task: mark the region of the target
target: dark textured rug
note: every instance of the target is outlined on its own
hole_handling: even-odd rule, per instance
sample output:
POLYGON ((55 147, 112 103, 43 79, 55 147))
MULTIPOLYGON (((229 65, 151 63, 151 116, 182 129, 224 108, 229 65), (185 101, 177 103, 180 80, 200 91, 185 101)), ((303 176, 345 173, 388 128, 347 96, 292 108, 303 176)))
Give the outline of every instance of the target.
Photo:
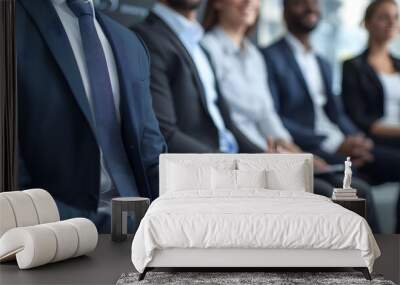
POLYGON ((162 285, 166 284, 173 285, 200 284, 225 285, 244 285, 251 284, 280 285, 315 284, 320 285, 356 285, 360 284, 395 285, 393 282, 385 280, 379 275, 372 275, 373 281, 366 280, 360 272, 322 272, 318 273, 306 272, 281 272, 277 273, 271 272, 209 272, 148 272, 144 280, 138 282, 138 273, 133 273, 123 274, 117 282, 117 285, 140 285, 153 284, 162 285))

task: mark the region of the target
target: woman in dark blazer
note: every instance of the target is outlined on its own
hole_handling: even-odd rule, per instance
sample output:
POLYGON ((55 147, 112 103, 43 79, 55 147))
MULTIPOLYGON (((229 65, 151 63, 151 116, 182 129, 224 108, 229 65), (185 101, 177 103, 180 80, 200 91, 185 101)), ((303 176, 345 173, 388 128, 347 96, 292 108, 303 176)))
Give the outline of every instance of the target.
POLYGON ((395 58, 390 52, 388 47, 390 42, 397 34, 399 30, 399 19, 398 6, 395 0, 375 0, 369 6, 366 11, 364 20, 366 28, 369 34, 368 47, 366 51, 357 57, 344 62, 343 70, 342 93, 346 111, 353 121, 379 144, 383 144, 400 149, 400 59, 395 58))

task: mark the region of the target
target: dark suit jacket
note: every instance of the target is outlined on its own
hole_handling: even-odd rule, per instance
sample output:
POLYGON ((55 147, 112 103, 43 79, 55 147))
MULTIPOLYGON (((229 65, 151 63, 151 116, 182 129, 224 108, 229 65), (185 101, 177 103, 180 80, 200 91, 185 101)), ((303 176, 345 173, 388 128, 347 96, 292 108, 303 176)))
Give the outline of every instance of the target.
MULTIPOLYGON (((166 139, 169 151, 175 153, 208 153, 219 152, 219 140, 218 131, 208 111, 205 94, 202 83, 194 63, 191 57, 179 39, 169 26, 153 12, 143 22, 132 28, 143 38, 150 52, 151 58, 151 93, 153 97, 153 107, 160 124, 161 130, 166 139)), ((218 96, 218 105, 226 126, 236 138, 241 152, 262 152, 262 150, 252 144, 232 123, 227 105, 223 98, 218 96)))
MULTIPOLYGON (((267 63, 269 84, 278 111, 286 128, 289 130, 296 143, 306 151, 318 153, 320 146, 325 137, 315 134, 315 115, 313 103, 307 85, 300 68, 290 47, 284 38, 282 39, 268 47, 261 50, 267 63)), ((336 124, 346 134, 352 134, 357 132, 357 129, 344 113, 342 107, 332 91, 332 77, 331 70, 327 62, 318 56, 318 60, 325 86, 327 102, 324 108, 329 119, 336 124)))
MULTIPOLYGON (((19 183, 21 188, 41 187, 48 190, 54 198, 74 207, 93 210, 97 209, 99 191, 100 159, 99 149, 94 132, 94 124, 80 75, 73 52, 64 29, 50 0, 16 0, 17 22, 18 92, 19 108, 18 113, 20 170, 19 183)), ((165 151, 165 143, 151 107, 151 97, 149 93, 149 57, 143 44, 137 36, 99 12, 97 18, 110 42, 116 61, 120 85, 121 101, 120 105, 122 134, 127 154, 133 170, 137 186, 136 194, 153 198, 158 195, 158 158, 160 153, 165 151)))
MULTIPOLYGON (((349 117, 363 130, 368 133, 373 123, 383 117, 384 113, 384 91, 380 80, 376 72, 369 64, 367 60, 368 54, 368 50, 358 56, 343 63, 342 95, 345 109, 349 117)), ((400 71, 400 59, 393 57, 392 58, 396 71, 400 71)))

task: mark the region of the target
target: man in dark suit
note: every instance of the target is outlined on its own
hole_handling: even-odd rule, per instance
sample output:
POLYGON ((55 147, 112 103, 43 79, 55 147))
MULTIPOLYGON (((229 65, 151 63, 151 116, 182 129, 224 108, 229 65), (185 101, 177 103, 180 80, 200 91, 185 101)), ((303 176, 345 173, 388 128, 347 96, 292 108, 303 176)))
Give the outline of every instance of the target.
POLYGON ((375 184, 391 181, 396 182, 400 181, 400 154, 392 149, 376 145, 359 130, 348 118, 343 111, 339 101, 332 91, 332 74, 328 63, 314 52, 310 43, 310 35, 317 25, 320 18, 320 9, 318 0, 284 0, 284 16, 288 30, 288 34, 277 42, 262 50, 268 69, 270 87, 279 113, 285 125, 292 135, 296 143, 305 150, 319 155, 329 163, 342 163, 346 156, 351 156, 359 174, 369 182, 375 184))
POLYGON ((149 15, 144 22, 132 28, 140 34, 149 49, 151 57, 151 93, 153 97, 153 107, 160 124, 161 130, 165 137, 170 152, 177 153, 206 153, 221 152, 230 153, 241 152, 254 153, 263 151, 251 143, 238 129, 231 120, 227 105, 219 92, 212 68, 206 54, 199 44, 204 31, 196 20, 196 10, 202 0, 163 0, 156 3, 149 15))
POLYGON ((158 156, 167 149, 152 109, 149 91, 149 57, 142 41, 133 33, 94 9, 92 0, 17 0, 17 32, 19 127, 19 184, 21 188, 39 187, 48 190, 56 200, 62 218, 81 216, 90 218, 98 225, 99 231, 109 231, 109 200, 115 196, 143 196, 153 199, 158 196, 158 156))

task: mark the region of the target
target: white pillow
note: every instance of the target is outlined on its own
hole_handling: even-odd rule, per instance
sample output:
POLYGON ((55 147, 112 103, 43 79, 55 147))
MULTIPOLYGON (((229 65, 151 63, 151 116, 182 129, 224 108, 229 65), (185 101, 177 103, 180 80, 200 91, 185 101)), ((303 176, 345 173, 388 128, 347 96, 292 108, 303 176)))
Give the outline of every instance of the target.
POLYGON ((297 191, 306 192, 306 185, 307 185, 306 181, 305 176, 301 168, 297 168, 288 173, 276 170, 271 170, 267 172, 268 188, 272 190, 278 190, 297 191))
POLYGON ((167 192, 172 191, 199 190, 211 190, 211 168, 231 170, 235 169, 236 161, 231 159, 208 159, 203 159, 196 160, 180 159, 176 159, 167 163, 167 167, 166 188, 167 192))
POLYGON ((237 188, 255 188, 259 189, 261 188, 265 189, 268 188, 267 177, 267 171, 264 169, 260 170, 236 170, 236 174, 237 188))
POLYGON ((302 159, 297 160, 292 158, 287 160, 255 159, 238 159, 237 163, 239 170, 245 170, 249 171, 253 170, 266 170, 267 176, 267 188, 273 190, 301 191, 305 192, 310 182, 307 178, 307 173, 308 169, 305 169, 306 165, 305 161, 302 159))
POLYGON ((236 177, 236 170, 229 170, 218 169, 212 168, 211 174, 212 188, 214 190, 224 189, 225 190, 236 190, 237 186, 236 177))
POLYGON ((180 164, 170 163, 168 167, 168 172, 167 187, 168 191, 185 191, 194 189, 199 190, 211 189, 211 180, 210 175, 211 167, 204 167, 192 166, 188 167, 180 164))
POLYGON ((248 171, 244 170, 226 170, 212 169, 212 190, 228 190, 232 191, 244 188, 267 188, 267 181, 266 170, 252 170, 248 171))

